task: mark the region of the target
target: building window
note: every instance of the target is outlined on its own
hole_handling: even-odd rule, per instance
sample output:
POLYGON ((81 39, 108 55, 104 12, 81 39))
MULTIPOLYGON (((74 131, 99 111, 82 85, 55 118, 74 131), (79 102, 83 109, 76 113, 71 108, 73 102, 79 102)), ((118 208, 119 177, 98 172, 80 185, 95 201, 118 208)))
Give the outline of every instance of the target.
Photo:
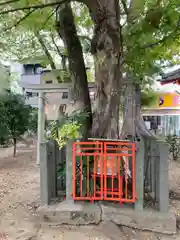
POLYGON ((34 72, 33 65, 24 65, 24 74, 27 75, 34 75, 34 72))
POLYGON ((32 97, 38 97, 38 93, 34 92, 32 93, 32 97))
POLYGON ((162 121, 161 120, 161 116, 157 116, 157 125, 160 126, 162 121))
POLYGON ((40 74, 42 71, 43 70, 42 67, 35 67, 34 70, 35 75, 36 74, 40 74))
POLYGON ((26 92, 25 97, 27 99, 31 98, 32 96, 32 92, 26 92))
POLYGON ((63 92, 62 97, 62 99, 68 99, 68 92, 63 92))
POLYGON ((47 84, 52 84, 52 80, 48 80, 44 82, 47 84))

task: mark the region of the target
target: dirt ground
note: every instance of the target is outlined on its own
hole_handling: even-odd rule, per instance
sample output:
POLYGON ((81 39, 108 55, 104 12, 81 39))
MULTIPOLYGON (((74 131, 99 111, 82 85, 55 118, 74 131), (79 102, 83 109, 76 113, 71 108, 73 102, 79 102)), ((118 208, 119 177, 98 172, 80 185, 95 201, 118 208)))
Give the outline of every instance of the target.
MULTIPOLYGON (((91 227, 72 227, 64 226, 56 228, 53 228, 46 225, 42 226, 39 224, 38 217, 36 213, 36 209, 40 205, 39 192, 39 169, 36 165, 35 161, 36 157, 36 152, 35 148, 28 148, 23 150, 19 146, 16 159, 12 157, 13 148, 5 149, 0 149, 0 240, 49 240, 53 239, 58 240, 70 240, 75 239, 84 240, 88 239, 95 240, 108 240, 105 233, 103 232, 101 227, 89 226, 91 227)), ((171 198, 170 203, 175 209, 177 215, 180 215, 180 163, 170 161, 170 180, 171 198)), ((134 230, 123 226, 119 228, 121 231, 118 239, 125 240, 155 240, 159 239, 161 240, 180 239, 180 234, 173 236, 168 236, 157 234, 150 232, 145 232, 134 230)))

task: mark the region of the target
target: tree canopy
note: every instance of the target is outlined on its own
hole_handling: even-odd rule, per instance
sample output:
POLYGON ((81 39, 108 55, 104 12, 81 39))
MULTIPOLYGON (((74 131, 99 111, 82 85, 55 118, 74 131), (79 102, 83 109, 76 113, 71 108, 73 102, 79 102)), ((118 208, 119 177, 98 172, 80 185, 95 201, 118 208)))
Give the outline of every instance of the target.
MULTIPOLYGON (((106 136, 110 130, 107 126, 115 126, 114 122, 118 122, 119 96, 122 83, 122 77, 125 73, 133 77, 134 81, 142 90, 150 76, 159 73, 164 65, 169 64, 179 64, 178 50, 179 46, 180 10, 177 0, 137 0, 127 1, 125 0, 113 1, 106 4, 104 0, 100 0, 100 5, 96 4, 97 0, 93 1, 85 0, 76 2, 64 0, 54 1, 14 0, 9 0, 0 4, 0 8, 1 50, 2 57, 7 58, 15 59, 21 62, 33 61, 49 64, 53 68, 63 68, 70 71, 73 81, 76 90, 84 87, 84 91, 87 91, 87 67, 91 70, 90 78, 96 81, 99 97, 96 98, 98 106, 94 114, 94 121, 100 125, 92 124, 96 131, 92 134, 96 135, 98 129, 100 136, 106 136), (84 64, 86 68, 84 72, 84 64)), ((81 101, 85 101, 89 104, 86 97, 88 93, 83 94, 81 90, 78 95, 76 91, 76 97, 81 95, 81 101)), ((117 127, 111 131, 111 136, 116 136, 117 127)))
MULTIPOLYGON (((179 7, 176 0, 159 1, 157 0, 140 1, 134 0, 129 7, 128 1, 120 0, 121 12, 121 23, 123 41, 124 63, 124 71, 131 71, 142 76, 145 74, 151 75, 152 73, 157 72, 164 62, 179 63, 178 55, 179 33, 179 7)), ((1 44, 1 49, 2 56, 23 62, 32 62, 34 61, 52 65, 52 61, 59 67, 62 60, 61 55, 67 56, 66 50, 56 31, 56 24, 58 20, 56 17, 56 8, 66 1, 49 1, 42 4, 42 1, 35 1, 31 0, 27 1, 14 1, 3 2, 0 7, 1 44), (47 54, 46 47, 50 55, 47 54)), ((90 65, 90 52, 94 26, 87 7, 83 4, 72 1, 72 6, 75 17, 75 21, 80 39, 83 44, 83 48, 90 65)))

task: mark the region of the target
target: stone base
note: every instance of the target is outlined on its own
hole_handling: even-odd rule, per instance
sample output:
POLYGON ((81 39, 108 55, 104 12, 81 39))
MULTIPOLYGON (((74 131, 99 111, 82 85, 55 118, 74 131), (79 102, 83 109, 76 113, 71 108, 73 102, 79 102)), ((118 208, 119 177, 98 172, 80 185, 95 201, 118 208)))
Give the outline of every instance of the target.
POLYGON ((65 201, 63 202, 51 205, 45 205, 39 208, 38 211, 40 215, 41 220, 45 221, 46 222, 58 225, 60 224, 79 225, 99 224, 101 220, 101 211, 99 206, 95 204, 78 203, 74 204, 74 202, 65 201))
POLYGON ((112 205, 101 205, 102 211, 102 220, 106 220, 112 221, 118 225, 121 225, 134 228, 156 232, 167 234, 172 234, 176 233, 176 218, 174 214, 170 212, 166 213, 161 213, 156 211, 152 211, 144 209, 144 211, 139 212, 134 210, 133 208, 124 207, 112 205))
POLYGON ((138 212, 131 208, 124 207, 117 204, 110 204, 106 205, 102 204, 80 203, 76 203, 65 201, 64 202, 51 205, 41 206, 38 210, 40 217, 43 222, 46 222, 50 225, 59 225, 64 224, 75 225, 79 225, 98 224, 102 221, 112 221, 116 224, 139 229, 152 231, 167 234, 172 234, 176 233, 176 219, 174 214, 170 212, 168 213, 163 213, 152 211, 145 210, 141 212, 138 212))

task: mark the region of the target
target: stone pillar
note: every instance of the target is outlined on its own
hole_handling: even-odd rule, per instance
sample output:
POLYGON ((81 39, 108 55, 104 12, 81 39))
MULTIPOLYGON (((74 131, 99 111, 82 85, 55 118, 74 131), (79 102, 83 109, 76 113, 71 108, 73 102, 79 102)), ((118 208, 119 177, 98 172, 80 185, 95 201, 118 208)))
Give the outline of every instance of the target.
POLYGON ((156 161, 158 157, 157 154, 157 144, 156 139, 152 139, 150 143, 150 149, 151 153, 150 156, 151 154, 150 158, 151 157, 150 161, 151 167, 151 189, 152 197, 155 198, 156 186, 156 161))
POLYGON ((54 141, 49 141, 47 144, 47 162, 48 180, 48 190, 50 193, 50 198, 54 198, 57 197, 57 177, 56 160, 56 151, 55 146, 56 148, 56 142, 54 141))
POLYGON ((66 148, 66 200, 68 201, 72 201, 72 183, 73 185, 72 180, 72 160, 73 156, 72 151, 72 145, 73 141, 71 140, 70 139, 67 143, 66 148))
POLYGON ((45 142, 40 144, 41 159, 40 160, 40 196, 42 204, 50 204, 51 199, 56 197, 57 195, 57 180, 56 182, 57 176, 56 166, 55 151, 55 145, 54 141, 48 141, 50 142, 45 142))
MULTIPOLYGON (((63 148, 59 149, 59 147, 57 143, 56 144, 56 167, 58 172, 60 165, 65 167, 66 168, 66 149, 65 145, 63 148)), ((59 173, 57 179, 57 189, 59 195, 60 193, 60 196, 65 194, 65 188, 66 184, 65 173, 66 169, 63 171, 63 173, 59 173)))
POLYGON ((144 138, 144 168, 145 182, 146 188, 147 186, 149 190, 150 188, 150 169, 151 171, 150 166, 150 153, 149 148, 150 140, 148 138, 144 138))
POLYGON ((157 178, 156 187, 156 193, 158 205, 158 210, 161 212, 168 212, 169 206, 169 189, 168 170, 168 154, 169 148, 167 143, 162 141, 157 141, 159 148, 159 157, 157 162, 156 163, 156 174, 157 178))
POLYGON ((40 162, 40 195, 41 203, 44 204, 49 204, 50 202, 50 195, 48 183, 48 165, 47 163, 48 159, 47 146, 47 142, 43 142, 45 143, 41 143, 40 146, 41 157, 40 162))
POLYGON ((144 142, 141 138, 141 141, 137 143, 138 150, 136 156, 136 191, 137 199, 135 205, 135 210, 138 211, 143 211, 144 197, 144 154, 145 156, 144 149, 144 142))
POLYGON ((44 139, 45 123, 45 117, 44 100, 44 94, 43 92, 39 92, 38 105, 38 131, 37 148, 37 160, 36 162, 39 166, 41 157, 40 154, 41 156, 40 145, 43 141, 44 143, 44 139))

